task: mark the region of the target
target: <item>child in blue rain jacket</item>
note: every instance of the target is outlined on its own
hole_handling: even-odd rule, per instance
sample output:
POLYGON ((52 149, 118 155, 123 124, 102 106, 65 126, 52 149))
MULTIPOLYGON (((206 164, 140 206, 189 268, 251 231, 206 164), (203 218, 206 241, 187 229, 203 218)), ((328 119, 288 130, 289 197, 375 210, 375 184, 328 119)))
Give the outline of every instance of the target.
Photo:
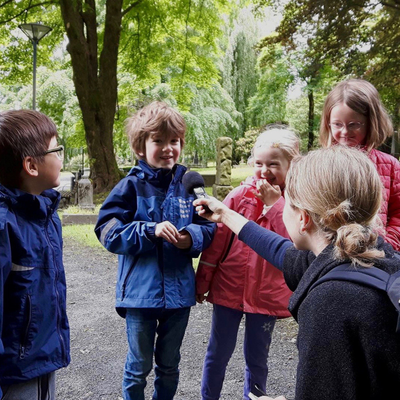
POLYGON ((0 113, 0 333, 0 398, 14 400, 55 400, 55 371, 68 365, 70 361, 69 328, 66 312, 66 286, 62 255, 61 223, 56 211, 61 195, 52 188, 60 185, 59 175, 62 165, 62 157, 63 147, 57 145, 57 131, 53 122, 47 117, 39 112, 28 110, 11 110, 0 113))
POLYGON ((140 160, 138 166, 133 168, 126 177, 119 182, 103 204, 95 230, 100 241, 106 249, 119 255, 119 264, 116 293, 116 311, 127 320, 128 351, 123 378, 123 395, 125 400, 143 400, 146 378, 152 369, 153 353, 155 357, 155 378, 153 399, 173 399, 178 384, 179 374, 180 348, 188 321, 190 308, 195 304, 195 277, 191 258, 196 257, 211 243, 215 225, 198 216, 192 204, 194 197, 186 192, 182 184, 182 178, 187 169, 177 163, 183 145, 186 126, 182 116, 163 102, 153 102, 138 112, 128 120, 127 129, 132 148, 140 160))

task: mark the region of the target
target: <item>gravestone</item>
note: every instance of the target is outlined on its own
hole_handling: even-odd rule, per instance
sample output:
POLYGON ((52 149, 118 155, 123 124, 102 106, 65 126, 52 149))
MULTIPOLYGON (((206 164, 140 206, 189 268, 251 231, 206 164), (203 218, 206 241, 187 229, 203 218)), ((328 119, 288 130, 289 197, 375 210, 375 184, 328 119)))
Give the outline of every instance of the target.
POLYGON ((232 139, 228 137, 221 137, 217 139, 217 146, 216 169, 216 180, 213 186, 213 196, 222 201, 226 196, 233 188, 231 185, 232 152, 232 139))
POLYGON ((78 206, 83 209, 89 209, 94 210, 95 206, 93 202, 93 187, 89 178, 89 174, 90 170, 85 168, 82 178, 78 182, 78 206))

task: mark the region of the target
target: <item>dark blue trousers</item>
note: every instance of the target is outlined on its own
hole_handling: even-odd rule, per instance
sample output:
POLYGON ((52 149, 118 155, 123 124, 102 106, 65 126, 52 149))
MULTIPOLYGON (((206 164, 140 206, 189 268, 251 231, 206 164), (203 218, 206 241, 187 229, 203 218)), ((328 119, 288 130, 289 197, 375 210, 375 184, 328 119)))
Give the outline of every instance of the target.
POLYGON ((144 400, 144 389, 146 385, 146 379, 153 367, 153 353, 155 361, 155 375, 153 400, 172 400, 177 389, 179 377, 180 348, 188 322, 190 311, 190 307, 178 309, 152 308, 142 309, 127 309, 126 319, 128 344, 128 352, 125 367, 122 387, 124 400, 144 400))
POLYGON ((218 305, 214 305, 210 338, 204 363, 201 390, 202 400, 215 400, 219 399, 225 375, 226 368, 234 350, 236 345, 238 331, 241 319, 245 315, 244 355, 246 364, 245 370, 244 393, 244 399, 248 400, 248 394, 254 386, 256 384, 265 391, 268 372, 267 360, 271 341, 271 337, 276 321, 276 317, 268 315, 246 313, 233 309, 218 305))

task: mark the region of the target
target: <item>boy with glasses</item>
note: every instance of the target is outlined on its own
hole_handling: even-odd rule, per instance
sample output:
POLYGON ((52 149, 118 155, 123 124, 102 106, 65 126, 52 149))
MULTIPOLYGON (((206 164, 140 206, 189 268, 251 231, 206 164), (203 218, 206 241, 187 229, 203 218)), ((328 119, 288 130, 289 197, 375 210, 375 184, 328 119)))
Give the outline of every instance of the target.
POLYGON ((66 286, 62 255, 61 223, 56 211, 61 195, 52 188, 60 185, 59 175, 62 165, 62 157, 63 147, 57 145, 57 132, 55 124, 45 115, 35 111, 25 110, 11 110, 0 113, 0 397, 4 400, 55 400, 55 370, 68 365, 70 361, 69 336, 69 326, 66 314, 66 286))

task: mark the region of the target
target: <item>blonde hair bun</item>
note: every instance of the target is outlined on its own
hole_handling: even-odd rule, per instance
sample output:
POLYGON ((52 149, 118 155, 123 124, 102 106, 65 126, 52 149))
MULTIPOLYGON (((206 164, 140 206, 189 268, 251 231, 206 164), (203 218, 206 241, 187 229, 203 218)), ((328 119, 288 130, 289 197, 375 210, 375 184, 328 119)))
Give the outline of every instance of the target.
POLYGON ((357 149, 337 145, 331 147, 310 152, 305 156, 294 159, 286 177, 286 192, 292 206, 305 211, 309 214, 317 228, 327 241, 335 245, 335 254, 338 259, 349 259, 353 262, 362 265, 367 265, 368 261, 381 256, 381 252, 374 248, 377 239, 378 217, 382 199, 382 183, 375 166, 365 153, 357 149))

